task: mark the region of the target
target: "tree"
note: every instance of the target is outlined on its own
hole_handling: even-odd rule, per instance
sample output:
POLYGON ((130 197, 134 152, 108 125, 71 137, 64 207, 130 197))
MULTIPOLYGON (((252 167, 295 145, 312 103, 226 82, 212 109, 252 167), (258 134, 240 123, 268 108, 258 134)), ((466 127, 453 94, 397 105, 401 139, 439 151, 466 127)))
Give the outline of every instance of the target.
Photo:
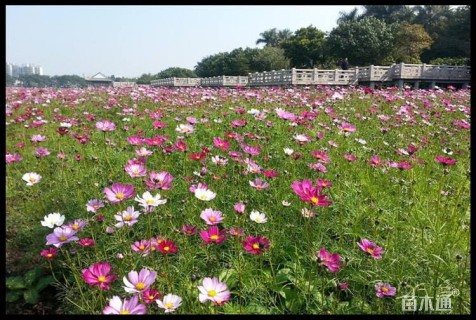
POLYGON ((6 74, 6 78, 5 81, 6 79, 5 83, 6 81, 6 86, 13 86, 14 84, 14 80, 12 76, 7 73, 6 74))
POLYGON ((136 83, 139 84, 150 84, 152 80, 156 80, 156 78, 149 73, 145 74, 143 74, 138 78, 136 83))
POLYGON ((396 24, 388 24, 374 17, 365 17, 360 20, 346 22, 339 25, 331 31, 327 39, 327 52, 332 54, 337 58, 347 57, 351 65, 388 64, 391 51, 393 46, 396 24))
POLYGON ((414 11, 407 5, 364 5, 365 12, 362 15, 362 17, 374 17, 385 22, 389 24, 401 22, 405 22, 412 23, 415 17, 414 11))
POLYGON ((433 41, 421 24, 414 24, 402 23, 396 30, 394 45, 391 56, 395 59, 396 63, 404 62, 405 63, 421 63, 420 57, 423 51, 424 50, 430 47, 433 41))
POLYGON ((259 38, 256 42, 257 45, 263 43, 265 44, 265 47, 269 46, 278 47, 284 41, 290 38, 293 34, 291 30, 287 29, 279 30, 279 31, 275 28, 273 28, 260 33, 261 38, 259 38))
POLYGON ((252 72, 257 72, 286 69, 289 68, 290 63, 289 59, 285 55, 283 49, 269 46, 270 47, 265 47, 259 50, 256 56, 251 62, 251 66, 252 72))
POLYGON ((415 23, 421 24, 434 41, 438 38, 439 33, 445 29, 446 23, 451 15, 451 10, 449 5, 425 5, 421 6, 414 6, 414 12, 416 12, 415 23))
POLYGON ((166 69, 159 72, 156 76, 156 78, 161 79, 174 77, 181 78, 195 78, 197 77, 196 73, 192 70, 184 68, 176 67, 171 67, 166 69))
POLYGON ((282 42, 281 46, 284 50, 285 56, 291 60, 292 66, 300 68, 312 68, 317 64, 323 62, 325 59, 324 53, 325 39, 325 33, 311 25, 307 27, 299 29, 289 39, 282 42))

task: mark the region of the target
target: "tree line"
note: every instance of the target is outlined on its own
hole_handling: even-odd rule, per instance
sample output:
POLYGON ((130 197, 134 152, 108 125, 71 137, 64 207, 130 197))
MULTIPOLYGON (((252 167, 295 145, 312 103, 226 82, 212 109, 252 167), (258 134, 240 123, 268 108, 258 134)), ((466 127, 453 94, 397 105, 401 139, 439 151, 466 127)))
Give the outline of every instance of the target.
MULTIPOLYGON (((308 68, 331 69, 338 68, 338 59, 347 58, 352 66, 387 65, 394 63, 420 63, 461 65, 470 63, 470 5, 454 7, 447 5, 363 5, 363 14, 356 8, 349 12, 341 11, 335 28, 326 33, 311 25, 294 31, 287 29, 280 30, 273 28, 260 33, 255 45, 264 44, 263 48, 237 48, 229 52, 222 52, 206 56, 195 65, 194 70, 177 67, 168 68, 156 74, 143 74, 138 78, 127 79, 117 78, 116 81, 133 81, 139 84, 149 84, 152 80, 173 77, 209 77, 226 75, 243 76, 256 72, 294 68, 308 68)), ((59 86, 74 84, 80 86, 86 86, 84 79, 76 76, 64 76, 48 79, 43 76, 30 75, 25 82, 31 84, 40 84, 42 79, 50 84, 55 83, 59 86)))

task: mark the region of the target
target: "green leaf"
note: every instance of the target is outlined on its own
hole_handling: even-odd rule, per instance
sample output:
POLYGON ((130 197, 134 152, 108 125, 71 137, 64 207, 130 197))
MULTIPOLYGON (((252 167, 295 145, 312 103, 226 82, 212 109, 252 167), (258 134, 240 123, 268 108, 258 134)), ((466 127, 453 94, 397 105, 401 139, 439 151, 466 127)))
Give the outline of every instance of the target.
POLYGON ((40 292, 46 287, 52 283, 54 282, 54 277, 50 275, 47 275, 47 276, 40 278, 34 287, 35 290, 39 292, 40 292))
POLYGON ((33 283, 42 276, 43 272, 43 269, 41 268, 35 268, 35 269, 28 271, 23 277, 25 281, 25 285, 28 287, 32 287, 33 283))
POLYGON ((12 277, 7 277, 6 282, 6 287, 11 290, 22 289, 26 288, 26 286, 23 277, 19 276, 16 276, 12 277))
POLYGON ((22 293, 22 291, 18 290, 14 290, 16 291, 8 291, 6 295, 6 302, 8 302, 12 303, 17 301, 20 297, 22 293))
POLYGON ((25 291, 23 295, 25 302, 31 304, 35 304, 38 302, 39 298, 39 292, 34 289, 29 289, 25 291))

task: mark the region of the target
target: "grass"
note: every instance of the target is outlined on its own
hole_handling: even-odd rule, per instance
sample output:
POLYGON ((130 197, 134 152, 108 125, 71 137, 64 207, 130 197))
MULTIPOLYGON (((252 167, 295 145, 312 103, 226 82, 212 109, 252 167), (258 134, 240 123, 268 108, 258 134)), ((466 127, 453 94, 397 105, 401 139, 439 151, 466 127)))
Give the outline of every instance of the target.
MULTIPOLYGON (((130 271, 145 268, 159 273, 152 286, 162 294, 173 293, 183 298, 182 305, 173 313, 182 314, 403 314, 401 299, 406 295, 430 296, 434 307, 444 288, 452 289, 452 308, 445 313, 468 314, 470 305, 469 226, 470 195, 469 190, 469 130, 453 124, 459 120, 469 121, 469 90, 420 90, 399 92, 391 88, 366 94, 360 88, 291 88, 249 89, 161 88, 127 88, 74 90, 7 88, 7 154, 20 153, 22 161, 6 164, 6 251, 17 259, 6 267, 12 273, 21 273, 41 264, 55 275, 65 313, 100 314, 112 296, 127 297, 122 280, 130 271), (110 235, 105 229, 115 225, 114 215, 130 206, 141 209, 133 198, 116 204, 108 203, 96 213, 105 216, 100 223, 95 214, 85 210, 90 199, 105 199, 104 188, 118 182, 132 185, 140 197, 147 189, 142 177, 132 178, 123 168, 141 146, 131 145, 126 139, 133 135, 169 137, 162 146, 141 145, 154 152, 146 160, 147 175, 151 172, 168 171, 174 178, 171 190, 151 190, 168 201, 149 214, 141 214, 135 226, 118 228, 110 235), (65 223, 77 219, 87 220, 87 226, 77 234, 79 238, 93 238, 94 247, 82 247, 75 242, 64 244, 51 264, 39 254, 47 248, 45 238, 52 230, 39 224, 52 211, 66 215, 65 223), (187 236, 180 231, 184 224, 192 224, 200 231, 208 228, 199 213, 206 208, 220 210, 225 218, 219 229, 243 228, 243 237, 231 236, 220 245, 203 245, 199 235, 187 236), (291 189, 292 182, 308 179, 315 183, 318 178, 333 182, 332 187, 323 189, 333 204, 321 208, 302 201, 291 189), (197 288, 205 277, 217 277, 228 285, 232 298, 222 306, 199 303, 197 288), (81 278, 81 270, 101 261, 108 262, 117 278, 108 290, 91 287, 81 278), (157 251, 143 257, 131 249, 131 243, 159 236, 176 242, 178 254, 164 256, 157 251), (259 255, 248 254, 240 244, 247 235, 261 235, 270 240, 270 248, 259 255), (321 248, 340 255, 343 266, 336 274, 323 267, 315 255, 321 248), (213 137, 225 138, 228 131, 240 134, 242 141, 229 138, 230 150, 242 152, 242 157, 234 161, 228 152, 213 147, 213 137), (218 195, 209 202, 198 200, 189 190, 190 185, 204 182, 218 195), (374 259, 355 244, 366 238, 386 250, 381 259, 374 259), (247 173, 244 158, 251 158, 264 170, 275 170, 279 175, 270 179, 261 174, 247 173), (319 162, 310 153, 322 149, 331 159, 323 173, 308 165, 319 162), (379 282, 389 283, 397 289, 394 297, 377 298, 374 286, 379 282), (174 144, 179 135, 187 145, 189 151, 165 153, 163 149, 174 144), (186 116, 198 119, 191 134, 177 133, 176 126, 187 123, 186 116), (38 172, 43 178, 36 184, 28 187, 21 178, 25 172, 38 172), (105 118, 117 124, 113 132, 100 132, 94 125, 105 118), (252 209, 265 213, 269 222, 260 225, 248 219, 252 209), (274 111, 278 107, 302 117, 296 121, 280 119, 274 111), (269 188, 257 191, 248 184, 259 177, 270 184, 269 188), (357 127, 355 132, 343 135, 338 126, 343 121, 357 127), (242 143, 260 148, 260 154, 251 156, 242 151, 242 143), (201 152, 203 147, 211 150, 202 161, 191 160, 188 155, 201 152), (443 165, 434 159, 438 155, 457 159, 456 165, 443 165), (413 165, 407 170, 391 167, 389 161, 407 161, 413 165), (228 158, 227 166, 217 166, 210 160, 215 154, 228 158), (62 121, 73 124, 65 136, 56 132, 62 121), (239 216, 232 206, 241 200, 246 204, 245 214, 239 216), (86 134, 91 141, 81 145, 71 133, 86 134), (47 148, 52 154, 39 158, 34 156, 37 147, 47 148), (154 112, 158 113, 166 128, 154 129, 154 112), (314 218, 304 218, 300 212, 304 207, 316 213, 314 218), (48 137, 45 142, 32 142, 31 138, 35 133, 48 137), (308 135, 311 141, 300 144, 295 137, 300 134, 308 135), (245 127, 232 127, 232 120, 246 119, 245 127), (384 163, 376 167, 369 164, 374 154, 384 163), (404 154, 399 149, 408 150, 411 143, 419 149, 412 154, 404 154), (352 153, 358 160, 350 162, 343 157, 352 153), (37 116, 48 122, 35 127, 37 116), (293 156, 286 155, 282 148, 293 148, 293 156), (340 289, 338 283, 349 283, 348 291, 340 289), (257 108, 262 118, 248 112, 257 108), (452 155, 444 154, 443 148, 451 149, 452 155), (343 99, 335 98, 335 92, 341 92, 343 99), (64 160, 57 157, 59 152, 66 154, 64 160), (314 112, 315 119, 302 112, 314 112)), ((155 303, 147 306, 147 314, 164 313, 155 303)), ((440 313, 423 309, 417 313, 440 313)))

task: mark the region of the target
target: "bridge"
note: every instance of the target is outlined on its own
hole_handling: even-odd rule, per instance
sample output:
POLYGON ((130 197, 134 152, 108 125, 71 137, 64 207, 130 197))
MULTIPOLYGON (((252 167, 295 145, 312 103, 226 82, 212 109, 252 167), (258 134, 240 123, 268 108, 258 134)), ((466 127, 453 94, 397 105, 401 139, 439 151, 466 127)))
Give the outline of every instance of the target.
POLYGON ((376 84, 397 85, 401 90, 405 84, 412 84, 414 89, 418 89, 422 83, 428 83, 430 88, 434 89, 437 84, 460 84, 465 89, 471 81, 471 66, 434 65, 422 64, 407 64, 401 63, 388 66, 377 66, 357 67, 347 70, 295 69, 251 73, 247 76, 224 76, 200 78, 168 78, 151 81, 151 86, 170 86, 174 87, 187 86, 218 87, 231 86, 271 86, 294 85, 339 85, 343 86, 354 85, 368 85, 373 89, 376 84))

